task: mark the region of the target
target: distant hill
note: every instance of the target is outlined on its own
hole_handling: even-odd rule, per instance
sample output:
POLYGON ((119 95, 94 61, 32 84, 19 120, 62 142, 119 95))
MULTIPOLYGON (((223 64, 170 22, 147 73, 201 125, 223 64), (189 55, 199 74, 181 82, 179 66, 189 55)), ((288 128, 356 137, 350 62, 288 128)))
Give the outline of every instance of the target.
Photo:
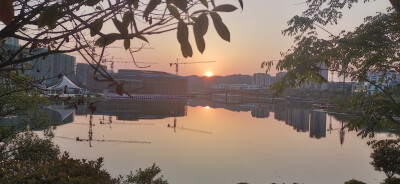
POLYGON ((242 75, 238 74, 240 75, 219 76, 207 77, 202 77, 194 75, 190 76, 187 76, 188 80, 188 88, 189 92, 199 92, 203 90, 204 89, 208 89, 211 85, 220 84, 246 84, 251 85, 252 83, 252 76, 248 75, 242 75))

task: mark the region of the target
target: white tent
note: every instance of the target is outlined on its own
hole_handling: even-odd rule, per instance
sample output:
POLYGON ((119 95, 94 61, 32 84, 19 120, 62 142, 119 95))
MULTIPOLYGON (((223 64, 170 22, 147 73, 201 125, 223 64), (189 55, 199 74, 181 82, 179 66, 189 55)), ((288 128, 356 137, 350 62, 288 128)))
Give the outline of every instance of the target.
POLYGON ((52 90, 61 90, 65 88, 66 85, 68 89, 83 89, 81 88, 76 85, 65 76, 63 76, 63 78, 61 82, 53 86, 47 88, 47 89, 52 90))
POLYGON ((51 108, 50 106, 49 110, 50 109, 58 113, 59 113, 59 114, 61 117, 61 121, 63 121, 68 117, 75 112, 75 109, 59 109, 51 108))

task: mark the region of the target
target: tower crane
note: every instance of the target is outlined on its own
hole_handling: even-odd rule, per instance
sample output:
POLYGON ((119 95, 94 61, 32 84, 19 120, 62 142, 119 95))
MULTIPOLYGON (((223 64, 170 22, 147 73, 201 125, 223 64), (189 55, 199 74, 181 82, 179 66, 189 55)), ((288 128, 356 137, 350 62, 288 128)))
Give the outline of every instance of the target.
MULTIPOLYGON (((114 63, 125 63, 125 65, 128 63, 133 63, 133 61, 114 61, 114 57, 113 56, 111 60, 104 59, 103 58, 102 63, 107 63, 107 62, 111 63, 110 68, 112 72, 114 69, 114 63)), ((136 62, 136 64, 149 64, 149 66, 151 66, 150 64, 157 64, 159 63, 151 62, 136 62)))
POLYGON ((187 62, 179 62, 178 58, 176 61, 177 62, 171 63, 169 63, 170 67, 171 67, 175 65, 176 76, 177 74, 178 76, 179 66, 181 64, 185 64, 183 65, 187 64, 191 64, 206 63, 212 63, 217 61, 203 61, 187 62))

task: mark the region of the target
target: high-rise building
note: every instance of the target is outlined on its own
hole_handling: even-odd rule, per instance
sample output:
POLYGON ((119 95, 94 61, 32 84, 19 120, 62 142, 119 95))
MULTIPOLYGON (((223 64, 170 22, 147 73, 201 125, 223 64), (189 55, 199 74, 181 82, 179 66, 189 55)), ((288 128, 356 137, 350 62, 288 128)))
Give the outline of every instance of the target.
MULTIPOLYGON (((44 80, 44 85, 51 85, 60 82, 62 79, 57 77, 59 74, 64 75, 71 79, 75 79, 75 57, 64 54, 53 54, 44 57, 40 57, 26 62, 27 66, 30 70, 29 74, 36 80, 44 80)), ((20 48, 18 39, 10 37, 5 39, 6 48, 12 51, 15 51, 20 48)), ((36 48, 31 54, 32 56, 47 52, 47 49, 41 48, 36 48)))
POLYGON ((254 75, 253 73, 252 84, 253 85, 259 85, 261 87, 268 87, 271 83, 271 76, 269 74, 261 73, 255 73, 254 75))
MULTIPOLYGON (((26 62, 32 66, 31 75, 37 80, 45 79, 44 83, 47 85, 55 84, 56 83, 61 82, 62 78, 56 77, 60 75, 65 76, 74 81, 75 77, 75 65, 76 59, 74 56, 70 56, 65 54, 54 54, 46 57, 42 57, 26 62)), ((47 51, 47 49, 39 49, 33 52, 34 55, 42 53, 47 51)))
MULTIPOLYGON (((301 88, 317 90, 324 90, 328 89, 328 83, 325 83, 317 84, 313 82, 308 82, 310 83, 304 83, 299 87, 301 88)), ((318 72, 323 78, 325 78, 327 82, 328 80, 329 71, 328 71, 323 63, 322 64, 321 62, 319 67, 322 69, 318 72)))
MULTIPOLYGON (((94 74, 96 70, 92 68, 89 64, 85 63, 78 63, 76 66, 76 82, 80 87, 88 89, 89 91, 96 92, 103 92, 104 88, 105 90, 108 85, 108 82, 99 81, 95 80, 94 74)), ((105 71, 107 71, 107 67, 108 66, 104 65, 99 66, 105 71)), ((96 75, 97 78, 101 79, 103 78, 98 72, 96 75)))

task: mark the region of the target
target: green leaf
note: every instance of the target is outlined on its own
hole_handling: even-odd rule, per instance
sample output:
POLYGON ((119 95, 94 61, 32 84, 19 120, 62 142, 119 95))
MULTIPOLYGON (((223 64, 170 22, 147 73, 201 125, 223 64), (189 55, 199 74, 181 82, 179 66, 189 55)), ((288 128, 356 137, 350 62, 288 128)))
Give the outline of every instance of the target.
POLYGON ((179 12, 177 8, 171 5, 167 5, 169 11, 171 15, 173 15, 176 19, 180 20, 180 16, 179 12))
POLYGON ((193 27, 194 33, 195 38, 197 46, 200 52, 203 53, 205 49, 205 42, 203 37, 207 32, 209 23, 208 18, 206 13, 203 13, 197 18, 193 27))
POLYGON ((133 20, 133 13, 130 11, 128 11, 124 13, 122 21, 123 26, 127 28, 129 25, 133 20))
POLYGON ((208 4, 207 0, 200 0, 200 1, 204 6, 208 8, 208 4))
POLYGON ((93 6, 100 2, 100 0, 86 0, 86 2, 85 2, 87 6, 93 6))
POLYGON ((90 34, 92 37, 96 35, 98 31, 99 32, 100 32, 102 28, 103 24, 103 18, 100 18, 94 21, 94 22, 90 24, 91 28, 90 30, 90 34))
POLYGON ((215 28, 217 32, 220 36, 223 39, 229 42, 230 42, 230 33, 228 29, 224 23, 223 23, 221 18, 217 13, 213 12, 210 13, 210 14, 212 18, 214 25, 215 28))
POLYGON ((161 3, 161 0, 150 0, 150 1, 146 7, 144 11, 143 16, 147 20, 149 15, 157 6, 157 5, 161 3))
POLYGON ((177 33, 178 42, 180 43, 181 47, 181 49, 182 53, 185 58, 190 57, 193 55, 193 51, 190 44, 188 39, 189 35, 188 28, 186 24, 183 20, 180 20, 178 24, 177 33))
POLYGON ((55 27, 58 19, 58 13, 59 15, 58 8, 58 4, 54 4, 54 5, 48 7, 44 9, 44 10, 40 15, 37 23, 39 28, 46 26, 51 29, 55 27))
POLYGON ((212 11, 221 12, 232 12, 236 10, 237 8, 235 6, 228 4, 222 4, 224 5, 220 5, 214 8, 212 11))
POLYGON ((131 45, 130 39, 125 39, 124 42, 124 47, 127 51, 130 47, 130 43, 131 45))
POLYGON ((128 30, 127 27, 123 26, 125 25, 117 19, 112 19, 113 22, 118 31, 123 35, 127 35, 128 34, 128 30))
MULTIPOLYGON (((103 47, 111 44, 117 40, 113 38, 107 38, 107 39, 103 37, 100 37, 100 38, 96 40, 95 45, 101 47, 103 47)), ((109 33, 111 34, 107 34, 107 36, 115 36, 120 34, 117 33, 109 33)))

